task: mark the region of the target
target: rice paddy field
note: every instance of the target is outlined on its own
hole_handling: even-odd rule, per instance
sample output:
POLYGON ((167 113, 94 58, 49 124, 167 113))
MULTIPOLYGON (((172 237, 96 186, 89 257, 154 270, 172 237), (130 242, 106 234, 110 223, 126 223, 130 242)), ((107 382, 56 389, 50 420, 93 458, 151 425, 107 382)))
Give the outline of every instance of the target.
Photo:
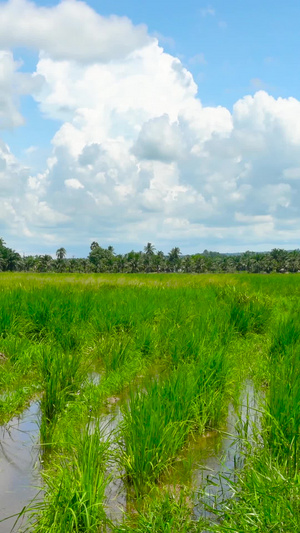
POLYGON ((37 533, 105 532, 124 533, 267 532, 286 533, 300 531, 299 437, 300 415, 300 278, 298 274, 282 275, 215 274, 199 275, 177 274, 97 275, 1 273, 0 282, 0 532, 19 531, 37 533))

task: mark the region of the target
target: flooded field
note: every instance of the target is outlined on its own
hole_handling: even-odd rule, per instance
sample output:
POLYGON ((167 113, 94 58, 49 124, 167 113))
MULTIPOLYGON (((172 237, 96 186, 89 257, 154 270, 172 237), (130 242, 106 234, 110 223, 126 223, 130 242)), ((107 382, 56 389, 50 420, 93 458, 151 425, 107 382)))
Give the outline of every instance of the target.
MULTIPOLYGON (((37 494, 40 483, 39 472, 39 408, 38 403, 34 402, 25 410, 20 417, 15 417, 7 424, 0 428, 0 512, 1 518, 7 517, 18 514, 37 494)), ((4 522, 0 522, 0 533, 8 533, 16 520, 16 516, 4 522)))
POLYGON ((36 281, 14 289, 8 284, 0 287, 1 364, 0 443, 0 533, 9 533, 20 513, 24 510, 13 531, 61 533, 75 531, 148 532, 194 532, 251 531, 254 519, 258 531, 265 531, 274 520, 272 500, 275 490, 281 524, 275 531, 297 530, 299 518, 298 445, 300 393, 299 363, 300 331, 296 312, 298 299, 290 297, 283 282, 274 277, 268 283, 261 277, 251 278, 239 277, 193 278, 194 286, 180 284, 180 275, 174 284, 144 285, 113 286, 109 285, 72 286, 47 282, 42 288, 36 281), (284 506, 284 495, 290 492, 289 507, 284 506))
MULTIPOLYGON (((256 428, 261 414, 258 408, 257 395, 251 383, 246 383, 241 393, 240 402, 236 407, 229 405, 226 426, 222 429, 191 437, 181 457, 177 459, 170 473, 162 481, 176 488, 188 483, 196 490, 205 487, 207 507, 218 507, 224 499, 232 497, 232 493, 228 481, 234 479, 237 470, 243 467, 243 457, 239 428, 248 425, 248 434, 251 435, 252 427, 256 428)), ((39 441, 39 433, 40 415, 39 402, 34 402, 18 417, 14 418, 7 424, 1 427, 0 470, 1 517, 13 517, 0 523, 0 533, 5 533, 12 528, 22 508, 28 506, 33 498, 41 498, 39 488, 42 484, 40 473, 41 451, 39 441)), ((111 478, 107 486, 105 502, 108 517, 115 523, 121 522, 127 510, 128 489, 123 479, 124 473, 118 467, 118 462, 111 459, 109 470, 111 478)), ((100 416, 100 432, 104 440, 109 441, 112 458, 117 450, 116 438, 123 418, 118 396, 107 400, 107 413, 100 416)), ((195 517, 212 515, 203 506, 195 501, 194 511, 195 517)), ((89 378, 92 383, 98 385, 101 377, 95 371, 89 378)), ((134 499, 131 492, 129 508, 132 504, 134 499)))

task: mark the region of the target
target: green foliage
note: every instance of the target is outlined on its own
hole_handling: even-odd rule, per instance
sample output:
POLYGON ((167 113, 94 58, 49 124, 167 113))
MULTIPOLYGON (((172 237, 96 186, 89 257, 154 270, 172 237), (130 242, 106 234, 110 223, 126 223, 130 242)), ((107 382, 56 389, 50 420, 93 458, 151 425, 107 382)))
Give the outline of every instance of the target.
POLYGON ((172 491, 157 491, 156 495, 151 497, 149 505, 146 511, 140 511, 136 520, 130 523, 115 527, 113 531, 116 533, 127 533, 131 532, 142 533, 171 533, 175 532, 182 533, 201 533, 202 529, 201 524, 192 519, 192 515, 191 511, 192 503, 191 498, 187 491, 183 490, 177 491, 175 487, 172 491))
POLYGON ((41 351, 40 360, 40 370, 44 391, 40 402, 41 408, 41 439, 42 443, 49 443, 51 439, 51 435, 53 427, 57 421, 57 418, 65 408, 69 401, 73 399, 74 395, 79 394, 82 383, 87 373, 87 369, 82 363, 82 358, 80 354, 68 352, 65 353, 51 347, 45 348, 41 351))
POLYGON ((299 461, 300 411, 300 328, 296 317, 292 315, 281 321, 275 335, 270 351, 270 380, 268 412, 269 418, 267 426, 268 430, 268 442, 272 452, 285 461, 288 461, 289 465, 296 469, 299 461))
MULTIPOLYGON (((41 443, 51 443, 51 453, 42 455, 43 500, 31 506, 32 516, 27 531, 104 531, 106 527, 112 532, 131 531, 167 532, 222 531, 297 531, 299 527, 299 381, 300 355, 299 300, 300 290, 297 276, 250 276, 246 274, 193 276, 182 274, 129 275, 105 274, 9 274, 2 272, 0 279, 0 415, 2 423, 17 414, 33 399, 41 404, 41 443), (234 496, 217 509, 218 521, 210 517, 208 525, 194 519, 192 497, 185 487, 172 489, 167 482, 187 456, 191 439, 209 442, 210 434, 225 428, 229 402, 237 404, 238 392, 246 379, 254 377, 263 392, 265 403, 256 432, 258 436, 256 444, 250 431, 237 437, 245 454, 242 470, 230 479, 234 496), (128 492, 128 512, 122 524, 109 524, 105 515, 110 474, 128 492), (106 424, 108 428, 104 439, 98 428, 106 424), (119 404, 123 419, 118 426, 119 404), (91 415, 98 417, 93 424, 88 423, 91 415), (115 422, 108 422, 115 412, 115 422), (110 434, 113 426, 118 436, 110 434), (130 504, 137 512, 130 513, 130 504)), ((159 269, 153 246, 149 242, 144 253, 127 255, 123 270, 159 269)), ((220 270, 230 262, 221 255, 200 256, 202 266, 220 270)), ((195 269, 193 255, 188 259, 179 255, 179 269, 195 269)), ((171 269, 168 258, 161 256, 163 269, 171 269)), ((242 258, 251 267, 254 256, 249 253, 242 258)), ((109 249, 113 270, 118 257, 109 249)), ((196 462, 203 460, 201 447, 196 462)), ((65 268, 69 259, 60 259, 65 268)), ((99 247, 95 242, 91 252, 99 247)), ((186 483, 192 483, 192 473, 186 483)))
POLYGON ((161 249, 155 253, 155 246, 149 241, 141 252, 132 250, 124 255, 120 254, 116 255, 112 246, 104 248, 95 241, 91 244, 89 253, 87 258, 66 258, 66 251, 63 246, 56 250, 56 260, 49 254, 22 257, 16 252, 5 245, 4 240, 0 238, 0 271, 51 272, 58 272, 99 273, 106 272, 110 273, 165 272, 203 273, 208 272, 224 272, 228 273, 239 272, 259 273, 288 272, 295 273, 300 271, 300 250, 287 251, 280 249, 274 249, 269 252, 255 252, 247 251, 241 254, 223 253, 205 250, 201 253, 195 253, 191 255, 182 255, 179 246, 173 247, 167 255, 161 249))
POLYGON ((27 530, 31 533, 56 533, 60 532, 69 533, 83 533, 88 531, 92 533, 98 533, 107 522, 104 508, 105 490, 109 479, 106 473, 106 467, 108 452, 108 443, 103 441, 96 420, 92 425, 88 424, 82 433, 73 436, 73 440, 69 444, 70 449, 67 457, 56 456, 52 460, 52 469, 43 473, 44 486, 44 498, 42 502, 36 502, 27 509, 30 524, 27 530))
POLYGON ((242 335, 251 332, 258 334, 264 333, 270 321, 271 315, 271 302, 265 297, 255 294, 251 294, 238 290, 234 287, 228 286, 220 288, 217 293, 221 299, 224 299, 230 306, 230 324, 242 335))
POLYGON ((127 473, 127 478, 134 486, 137 492, 143 491, 147 484, 157 480, 162 472, 171 465, 178 452, 183 446, 188 434, 194 429, 203 432, 206 427, 215 427, 222 416, 226 402, 225 392, 230 367, 223 350, 219 347, 219 351, 208 352, 193 363, 177 366, 171 374, 162 380, 153 379, 145 384, 143 391, 137 393, 133 391, 130 396, 129 402, 123 406, 124 421, 122 428, 122 455, 121 462, 127 473))
POLYGON ((249 459, 245 469, 238 473, 236 481, 231 483, 234 496, 230 501, 226 501, 224 505, 219 511, 213 510, 219 517, 219 521, 205 529, 216 533, 235 532, 264 533, 268 531, 279 533, 295 532, 300 530, 300 479, 299 474, 291 477, 287 469, 270 458, 267 451, 262 451, 249 459))

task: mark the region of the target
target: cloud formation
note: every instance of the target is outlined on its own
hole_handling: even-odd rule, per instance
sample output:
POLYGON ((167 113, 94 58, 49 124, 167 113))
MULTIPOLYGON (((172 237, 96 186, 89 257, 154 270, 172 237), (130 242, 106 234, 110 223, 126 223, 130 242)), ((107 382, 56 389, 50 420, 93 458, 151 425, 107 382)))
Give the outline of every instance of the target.
POLYGON ((4 50, 0 52, 0 129, 9 129, 20 126, 24 124, 24 120, 19 111, 19 99, 21 95, 32 94, 39 90, 43 82, 42 77, 35 74, 29 74, 17 71, 21 65, 21 61, 15 61, 12 52, 4 50))
POLYGON ((147 44, 150 40, 145 25, 134 26, 128 18, 112 16, 103 18, 84 2, 76 0, 64 0, 54 7, 42 7, 26 0, 9 0, 0 4, 0 47, 6 48, 11 47, 25 47, 40 50, 58 60, 64 59, 85 62, 101 61, 105 62, 118 58, 124 58, 130 52, 147 44))
POLYGON ((197 86, 191 74, 176 57, 164 52, 157 40, 149 37, 144 27, 135 27, 127 18, 103 18, 82 2, 66 0, 54 8, 41 8, 24 0, 12 0, 0 6, 0 39, 2 47, 25 46, 41 49, 35 73, 21 74, 11 52, 2 52, 3 77, 0 73, 0 114, 4 128, 23 124, 17 100, 21 94, 32 93, 45 119, 58 119, 63 122, 52 140, 52 152, 42 173, 35 175, 16 160, 5 143, 0 146, 0 230, 24 235, 34 243, 38 239, 59 244, 87 244, 96 237, 102 245, 126 243, 140 247, 148 240, 167 250, 175 243, 187 251, 197 251, 207 247, 228 250, 284 245, 297 248, 299 242, 300 168, 300 102, 293 98, 274 98, 264 91, 238 99, 231 112, 223 107, 203 107, 197 93, 197 86), (74 32, 79 30, 89 27, 89 37, 82 48, 78 37, 74 42, 74 32), (59 45, 54 42, 53 25, 61 32, 59 45), (4 17, 11 30, 3 34, 1 26, 4 17), (16 8, 22 11, 22 17, 13 18, 16 8), (30 33, 24 22, 30 20, 30 33))

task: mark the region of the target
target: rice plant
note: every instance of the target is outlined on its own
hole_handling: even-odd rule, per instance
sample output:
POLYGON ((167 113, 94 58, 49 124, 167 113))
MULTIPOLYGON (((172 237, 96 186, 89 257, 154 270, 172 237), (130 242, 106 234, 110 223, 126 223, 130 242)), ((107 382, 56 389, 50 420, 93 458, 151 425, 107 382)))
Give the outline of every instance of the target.
POLYGON ((69 443, 69 453, 64 458, 57 454, 52 460, 51 469, 43 473, 44 485, 43 489, 44 497, 42 501, 33 502, 25 511, 28 516, 29 524, 26 530, 31 533, 56 533, 60 532, 69 533, 82 533, 87 531, 97 533, 105 529, 107 521, 105 511, 105 491, 109 478, 106 472, 108 456, 108 441, 103 440, 99 429, 99 425, 94 422, 92 426, 88 424, 84 430, 69 443))
POLYGON ((41 436, 41 441, 46 444, 50 442, 52 430, 59 416, 70 401, 74 399, 75 395, 80 393, 80 389, 83 381, 86 376, 87 369, 82 360, 82 356, 78 353, 62 352, 55 347, 41 349, 40 360, 40 371, 43 382, 43 393, 40 401, 41 411, 41 426, 40 430, 41 436))
POLYGON ((127 488, 135 493, 138 515, 127 514, 123 524, 109 524, 110 531, 222 531, 297 531, 299 527, 299 370, 300 366, 299 285, 297 276, 223 275, 77 275, 17 274, 0 276, 0 354, 0 418, 3 423, 22 410, 32 398, 38 398, 41 409, 41 443, 52 444, 52 452, 43 463, 44 499, 31 506, 32 515, 28 531, 101 531, 106 529, 105 494, 107 463, 112 452, 106 448, 95 425, 86 428, 88 417, 113 409, 112 400, 119 402, 124 416, 118 431, 118 457, 127 488), (244 467, 231 479, 234 498, 225 502, 217 521, 205 525, 195 520, 190 503, 169 488, 161 490, 176 460, 184 458, 188 442, 196 432, 200 435, 225 426, 229 401, 237 405, 238 392, 245 380, 254 377, 264 392, 266 401, 265 410, 257 430, 257 442, 244 432, 240 437, 245 454, 244 467), (98 382, 88 379, 92 372, 99 372, 98 382))
POLYGON ((217 424, 222 414, 222 401, 226 405, 225 395, 229 366, 224 360, 224 350, 217 353, 207 354, 208 357, 191 364, 183 364, 175 368, 171 374, 162 380, 153 379, 146 384, 144 390, 139 392, 132 391, 128 403, 123 407, 124 421, 122 429, 121 462, 126 472, 128 480, 132 483, 138 492, 143 491, 149 482, 156 481, 162 472, 171 465, 178 452, 183 446, 188 434, 194 429, 203 432, 206 427, 217 424))

